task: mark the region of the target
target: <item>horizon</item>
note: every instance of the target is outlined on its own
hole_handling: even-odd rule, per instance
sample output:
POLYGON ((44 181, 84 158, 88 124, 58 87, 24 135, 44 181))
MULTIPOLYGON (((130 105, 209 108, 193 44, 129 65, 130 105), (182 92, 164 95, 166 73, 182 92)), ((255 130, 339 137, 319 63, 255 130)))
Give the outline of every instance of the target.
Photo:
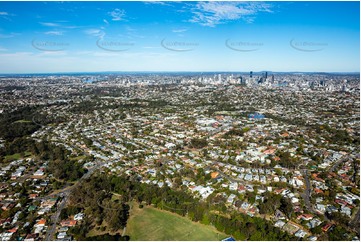
POLYGON ((360 73, 360 2, 346 2, 213 2, 126 2, 2 2, 0 9, 0 75, 23 74, 98 72, 235 72, 265 70, 276 72, 360 73))
MULTIPOLYGON (((92 71, 76 71, 72 72, 44 72, 22 73, 0 73, 0 75, 61 75, 84 74, 89 74, 93 75, 100 74, 175 74, 182 73, 207 74, 214 73, 225 74, 229 73, 230 74, 234 73, 245 74, 249 74, 250 71, 92 71)), ((252 71, 254 75, 263 74, 261 73, 267 72, 270 74, 325 74, 334 75, 338 74, 343 75, 360 75, 360 72, 357 71, 353 72, 330 72, 324 71, 326 72, 302 71, 276 71, 265 70, 261 71, 252 71)))

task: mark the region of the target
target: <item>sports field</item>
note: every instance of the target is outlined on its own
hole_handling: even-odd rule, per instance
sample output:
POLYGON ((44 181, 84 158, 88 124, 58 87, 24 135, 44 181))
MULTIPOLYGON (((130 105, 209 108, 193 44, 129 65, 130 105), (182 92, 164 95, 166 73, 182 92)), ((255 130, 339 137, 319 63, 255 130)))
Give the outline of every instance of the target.
POLYGON ((134 206, 131 211, 126 230, 126 234, 130 236, 130 240, 150 240, 154 241, 171 240, 181 240, 203 241, 201 240, 214 241, 223 239, 229 236, 219 232, 213 227, 194 222, 184 217, 162 210, 156 209, 152 207, 145 207, 141 209, 136 206, 134 206))

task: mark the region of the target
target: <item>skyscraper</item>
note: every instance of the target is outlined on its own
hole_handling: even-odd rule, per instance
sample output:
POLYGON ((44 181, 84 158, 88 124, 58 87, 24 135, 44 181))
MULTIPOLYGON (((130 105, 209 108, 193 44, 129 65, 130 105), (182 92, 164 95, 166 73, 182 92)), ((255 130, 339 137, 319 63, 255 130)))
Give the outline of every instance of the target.
POLYGON ((252 78, 253 71, 250 71, 250 78, 252 78))
POLYGON ((342 92, 347 92, 348 90, 347 86, 348 85, 344 84, 342 86, 342 92))

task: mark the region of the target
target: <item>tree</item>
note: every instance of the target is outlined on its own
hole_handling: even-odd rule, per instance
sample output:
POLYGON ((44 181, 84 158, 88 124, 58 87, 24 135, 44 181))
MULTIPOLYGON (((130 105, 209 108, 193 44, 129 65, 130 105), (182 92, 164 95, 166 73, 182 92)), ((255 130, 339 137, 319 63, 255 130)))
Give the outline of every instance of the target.
POLYGON ((190 146, 194 148, 198 148, 199 149, 204 147, 208 145, 208 143, 206 139, 194 138, 192 140, 191 138, 190 146))
POLYGON ((257 230, 257 228, 255 224, 251 222, 247 222, 246 225, 247 232, 246 232, 248 237, 252 236, 252 234, 254 234, 257 230))
POLYGON ((202 224, 209 225, 210 224, 210 220, 208 214, 209 213, 205 213, 204 212, 203 217, 201 221, 202 224))
POLYGON ((109 208, 105 210, 106 215, 105 218, 111 231, 115 231, 126 226, 127 220, 129 216, 129 205, 123 204, 119 204, 112 202, 108 204, 109 208))
POLYGON ((282 196, 280 210, 282 210, 286 215, 290 220, 293 210, 293 206, 289 198, 283 197, 282 196))
POLYGON ((339 241, 346 240, 346 239, 344 235, 347 234, 347 230, 341 226, 337 225, 334 229, 330 231, 328 235, 330 240, 333 241, 339 241))
POLYGON ((257 231, 253 232, 250 237, 250 240, 255 241, 260 241, 264 240, 264 236, 262 234, 258 229, 257 231))
POLYGON ((238 241, 244 241, 248 238, 247 237, 242 231, 238 229, 235 233, 233 233, 234 238, 238 241))

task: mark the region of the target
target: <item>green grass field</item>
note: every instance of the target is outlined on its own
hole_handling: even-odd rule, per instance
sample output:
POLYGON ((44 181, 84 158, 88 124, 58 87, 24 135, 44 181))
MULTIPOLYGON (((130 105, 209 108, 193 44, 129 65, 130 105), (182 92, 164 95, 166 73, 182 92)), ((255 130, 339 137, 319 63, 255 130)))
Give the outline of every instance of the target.
POLYGON ((138 208, 138 205, 134 205, 131 211, 126 230, 126 234, 130 236, 130 240, 157 241, 172 240, 195 241, 218 241, 227 237, 227 235, 217 231, 214 227, 196 223, 184 217, 165 211, 150 207, 138 208))
POLYGON ((20 153, 16 153, 12 155, 8 155, 4 157, 5 162, 11 162, 9 161, 17 160, 21 158, 21 154, 20 153))

